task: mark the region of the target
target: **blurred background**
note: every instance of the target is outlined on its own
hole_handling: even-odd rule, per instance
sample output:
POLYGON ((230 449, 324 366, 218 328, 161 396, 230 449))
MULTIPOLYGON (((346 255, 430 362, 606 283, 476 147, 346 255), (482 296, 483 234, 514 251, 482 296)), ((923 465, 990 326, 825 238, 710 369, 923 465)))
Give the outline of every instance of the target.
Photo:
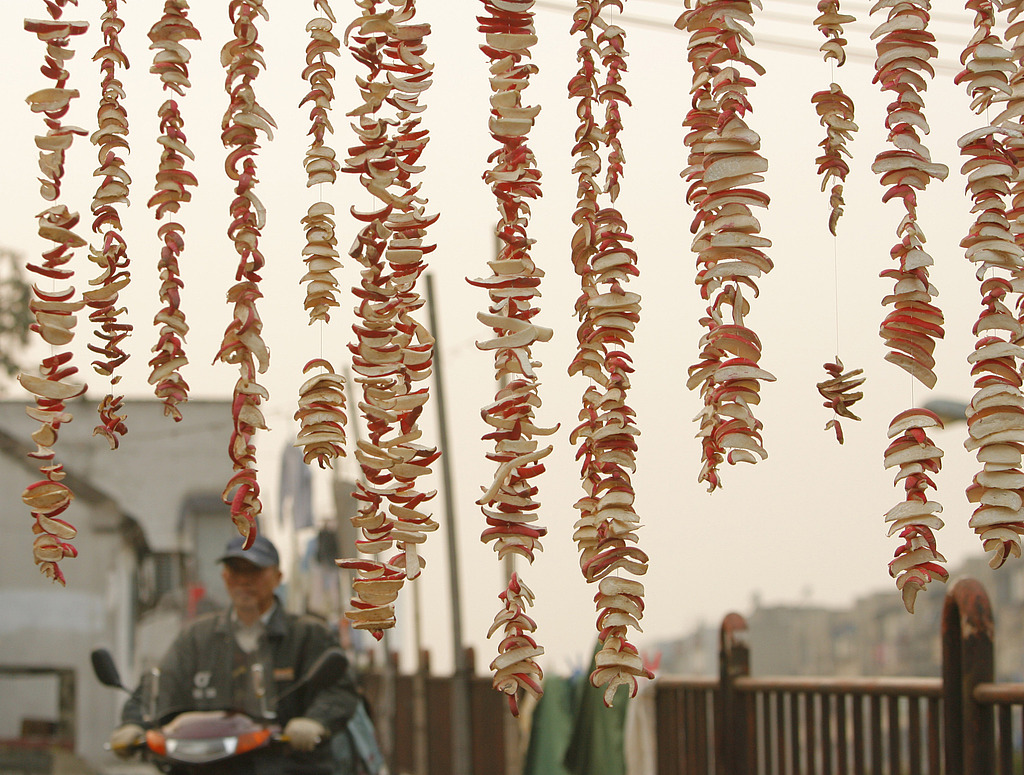
MULTIPOLYGON (((845 2, 850 59, 838 70, 822 62, 813 0, 776 0, 756 16, 754 57, 767 69, 750 94, 755 110, 747 121, 761 136, 771 208, 760 219, 776 267, 761 283, 748 320, 765 347, 761 364, 779 379, 764 386, 759 414, 770 459, 757 465, 723 469, 724 488, 710 495, 696 480, 700 453, 692 420, 701 398, 685 388, 686 367, 696 361, 703 305, 693 281, 682 122, 690 103, 686 35, 672 26, 683 5, 669 0, 632 0, 617 22, 627 30, 629 107, 623 113, 626 166, 618 205, 634 236, 641 274, 630 287, 643 296, 630 401, 641 431, 636 478, 641 547, 651 556, 640 650, 698 671, 669 644, 694 643, 729 610, 852 610, 865 599, 884 600, 899 628, 914 630, 886 569, 895 547, 881 518, 903 496, 881 464, 889 419, 909 406, 945 401, 950 422, 932 437, 945 453, 936 498, 945 505, 938 547, 955 573, 981 556, 964 493, 978 465, 962 446, 967 430, 956 413, 971 397, 971 327, 980 309, 977 282, 959 244, 973 220, 958 169, 957 137, 983 124, 953 79, 971 30, 971 13, 945 6, 932 12, 940 55, 926 95, 932 157, 952 170, 919 197, 947 331, 936 352, 938 384, 929 392, 887 362, 877 333, 900 206, 884 204, 870 162, 885 146, 885 97, 874 83, 867 2, 845 2), (834 80, 855 100, 857 125, 843 217, 833 239, 814 161, 823 133, 809 98, 834 80), (815 386, 835 355, 867 376, 859 423, 845 421, 846 443, 837 445, 815 386)), ((87 367, 89 334, 84 318, 72 347, 90 386, 56 445, 77 496, 68 518, 79 527, 79 558, 65 562, 66 590, 46 582, 32 566, 30 521, 19 492, 34 479, 25 392, 7 376, 0 408, 3 535, 0 551, 0 663, 20 671, 0 678, 0 737, 14 737, 22 717, 52 719, 72 677, 82 752, 97 757, 120 700, 91 681, 86 654, 95 646, 111 647, 124 672, 138 676, 185 618, 219 602, 213 559, 233 529, 219 495, 229 475, 230 393, 237 371, 213 361, 231 313, 224 299, 237 259, 226 234, 230 195, 219 132, 226 101, 218 52, 231 33, 224 4, 202 2, 190 14, 204 39, 192 45, 191 90, 180 102, 199 186, 178 215, 186 227, 182 301, 191 327, 185 376, 193 391, 180 425, 163 416, 146 383, 158 298, 156 223, 146 205, 159 156, 156 110, 166 96, 157 88, 146 33, 159 14, 158 3, 124 4, 121 41, 133 67, 123 74, 130 124, 132 202, 124 221, 134 279, 121 298, 135 327, 119 388, 128 398, 128 433, 117 452, 92 435, 95 405, 108 386, 87 367)), ((478 537, 485 524, 474 501, 492 476, 479 411, 494 395, 492 357, 474 346, 490 332, 474 318, 489 300, 465 279, 484 276, 494 249, 495 204, 481 177, 495 144, 487 132, 489 86, 474 4, 421 1, 418 14, 432 26, 427 57, 436 64, 423 121, 430 132, 422 192, 440 218, 430 233, 438 348, 444 363, 452 489, 445 492, 435 465, 435 517, 443 524, 422 549, 427 571, 403 596, 389 646, 407 666, 426 648, 441 672, 454 665, 451 562, 460 582, 462 639, 484 667, 496 648, 486 637, 507 571, 478 537)), ((348 458, 329 471, 295 465, 293 416, 304 363, 317 356, 345 366, 353 319, 347 302, 328 325, 309 325, 303 309, 302 216, 319 195, 336 205, 341 250, 357 231, 346 210, 371 204, 354 179, 307 191, 302 163, 308 132, 302 74, 311 6, 267 2, 272 21, 259 27, 267 66, 256 82, 257 97, 280 127, 260 151, 258 192, 269 212, 261 243, 268 262, 259 306, 270 351, 268 431, 258 435, 263 530, 283 549, 288 602, 342 623, 347 582, 330 561, 345 552, 356 464, 348 458)), ((534 259, 545 270, 538 322, 555 330, 552 340, 533 349, 542 366, 540 424, 562 425, 539 485, 547 536, 534 566, 516 568, 533 591, 544 669, 553 676, 586 669, 595 640, 593 592, 580 575, 572 536, 579 475, 568 440, 586 384, 565 374, 575 348, 573 304, 580 290, 568 256, 575 194, 571 154, 576 118, 565 87, 576 68, 569 2, 538 0, 534 76, 524 102, 543 106, 529 140, 542 174, 543 198, 533 205, 534 259)), ((4 172, 0 195, 0 279, 17 279, 19 265, 38 256, 35 134, 43 130, 24 97, 44 85, 41 42, 22 30, 23 18, 44 16, 43 3, 0 4, 4 172)), ((90 128, 98 99, 99 0, 81 0, 65 16, 91 20, 91 31, 76 39, 70 86, 82 92, 66 121, 90 128)), ((69 152, 63 200, 85 215, 95 187, 96 150, 80 138, 69 152)), ((356 98, 356 67, 344 50, 338 62, 332 145, 341 154, 355 139, 343 114, 356 98)), ((30 372, 46 353, 37 340, 7 335, 0 347, 30 372)), ((1014 565, 1003 570, 1008 600, 1021 604, 1020 575, 1014 565)), ((427 443, 440 443, 436 407, 428 405, 422 419, 427 443)), ((383 647, 342 629, 349 648, 367 654, 383 647)), ((93 268, 81 255, 75 264, 82 289, 93 268)), ((351 261, 339 273, 343 288, 359 280, 351 261)), ((336 1, 340 32, 355 9, 336 1)))

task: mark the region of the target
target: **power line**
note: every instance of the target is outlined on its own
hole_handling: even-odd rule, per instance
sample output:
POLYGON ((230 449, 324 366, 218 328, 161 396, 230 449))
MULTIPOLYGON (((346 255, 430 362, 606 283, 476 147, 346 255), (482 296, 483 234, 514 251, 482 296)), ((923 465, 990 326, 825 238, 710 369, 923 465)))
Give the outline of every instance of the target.
MULTIPOLYGON (((820 45, 808 38, 759 31, 756 35, 756 45, 772 49, 781 49, 808 55, 820 56, 820 45)), ((632 11, 627 11, 619 17, 631 25, 682 34, 674 25, 675 19, 655 18, 640 15, 632 11)), ((788 24, 806 23, 809 30, 813 30, 813 17, 798 16, 790 13, 779 13, 775 11, 763 11, 758 13, 757 19, 769 22, 788 24)), ((866 62, 874 62, 876 53, 866 48, 847 46, 846 52, 849 59, 866 62)), ((570 14, 575 7, 571 4, 557 0, 536 0, 534 6, 570 14)), ((955 73, 959 71, 960 67, 940 59, 931 64, 937 72, 955 73)), ((938 43, 954 45, 960 41, 948 34, 939 34, 935 36, 938 43)), ((682 9, 678 3, 673 3, 669 0, 645 0, 651 4, 682 9)), ((952 19, 950 14, 932 14, 939 15, 952 19)))

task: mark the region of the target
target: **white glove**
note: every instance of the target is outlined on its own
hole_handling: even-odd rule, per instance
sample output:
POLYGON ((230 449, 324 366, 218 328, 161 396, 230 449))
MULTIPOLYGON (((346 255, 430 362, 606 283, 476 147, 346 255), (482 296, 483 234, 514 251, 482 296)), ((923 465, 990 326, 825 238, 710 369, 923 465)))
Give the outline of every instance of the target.
POLYGON ((320 722, 304 717, 295 717, 288 722, 283 731, 283 735, 292 747, 300 751, 311 751, 322 741, 327 734, 327 730, 320 722))
POLYGON ((131 756, 133 749, 141 740, 145 734, 145 730, 140 725, 129 723, 116 728, 111 734, 108 741, 110 749, 117 755, 124 758, 131 756))

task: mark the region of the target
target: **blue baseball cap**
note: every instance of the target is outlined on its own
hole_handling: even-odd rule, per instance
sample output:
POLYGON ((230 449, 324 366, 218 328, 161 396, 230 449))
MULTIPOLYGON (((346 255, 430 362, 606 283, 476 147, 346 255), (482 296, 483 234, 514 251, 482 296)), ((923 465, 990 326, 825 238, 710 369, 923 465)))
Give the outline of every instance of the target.
POLYGON ((250 549, 242 549, 246 539, 240 534, 229 541, 222 556, 218 558, 218 562, 223 562, 230 559, 242 559, 262 568, 274 567, 280 564, 279 555, 277 550, 270 540, 262 535, 257 535, 250 549))

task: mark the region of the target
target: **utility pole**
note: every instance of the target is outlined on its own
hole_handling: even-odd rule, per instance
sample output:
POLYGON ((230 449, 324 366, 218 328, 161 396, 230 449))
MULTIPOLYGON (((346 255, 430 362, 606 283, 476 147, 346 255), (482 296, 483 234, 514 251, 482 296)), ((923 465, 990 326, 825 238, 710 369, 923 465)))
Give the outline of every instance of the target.
POLYGON ((462 620, 461 591, 458 568, 457 535, 448 438, 441 349, 438 345, 438 328, 436 312, 436 300, 432 273, 425 274, 430 330, 435 339, 433 351, 434 401, 438 414, 442 486, 444 494, 449 562, 452 631, 454 658, 452 709, 452 775, 471 775, 471 732, 469 708, 469 672, 462 632, 462 620))

